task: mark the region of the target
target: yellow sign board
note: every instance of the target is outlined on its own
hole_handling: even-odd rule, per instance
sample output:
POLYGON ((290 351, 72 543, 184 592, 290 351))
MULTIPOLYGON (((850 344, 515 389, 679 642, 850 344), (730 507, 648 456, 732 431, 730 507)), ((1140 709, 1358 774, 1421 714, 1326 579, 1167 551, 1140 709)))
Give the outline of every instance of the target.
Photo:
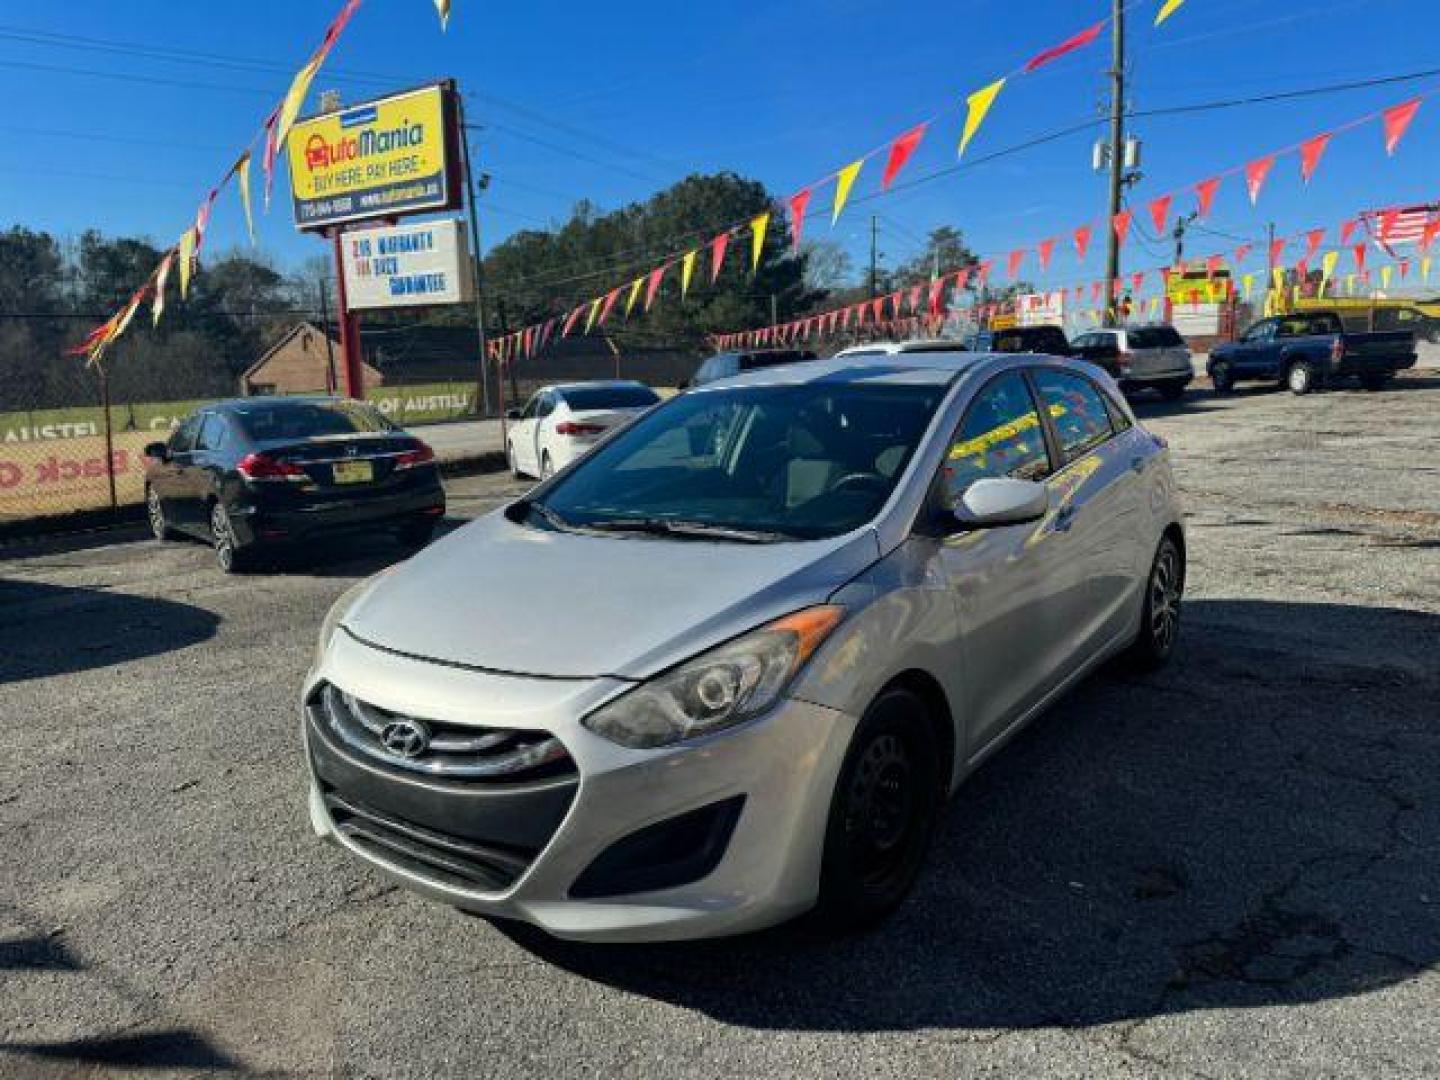
POLYGON ((319 116, 298 123, 289 136, 287 150, 297 226, 303 231, 354 220, 458 208, 460 191, 453 159, 453 106, 447 85, 435 85, 319 116))
POLYGON ((1172 304, 1183 305, 1225 303, 1231 296, 1231 276, 1228 270, 1220 269, 1213 276, 1204 271, 1169 274, 1167 293, 1172 304))

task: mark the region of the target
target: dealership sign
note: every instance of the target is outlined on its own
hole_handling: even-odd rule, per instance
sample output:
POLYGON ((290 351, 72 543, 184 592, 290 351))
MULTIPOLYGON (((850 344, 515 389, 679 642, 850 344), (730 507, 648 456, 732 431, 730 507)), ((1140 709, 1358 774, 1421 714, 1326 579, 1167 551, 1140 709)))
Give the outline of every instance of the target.
POLYGON ((457 181, 453 90, 445 85, 436 85, 319 116, 296 124, 287 142, 296 224, 302 231, 344 222, 460 207, 460 185, 457 181))
POLYGON ((348 310, 361 310, 453 304, 471 301, 474 295, 472 266, 460 220, 447 219, 420 224, 353 231, 342 234, 343 269, 348 310))
POLYGON ((1047 293, 1023 294, 1016 297, 1016 308, 1019 325, 1024 326, 1064 325, 1064 289, 1047 293))

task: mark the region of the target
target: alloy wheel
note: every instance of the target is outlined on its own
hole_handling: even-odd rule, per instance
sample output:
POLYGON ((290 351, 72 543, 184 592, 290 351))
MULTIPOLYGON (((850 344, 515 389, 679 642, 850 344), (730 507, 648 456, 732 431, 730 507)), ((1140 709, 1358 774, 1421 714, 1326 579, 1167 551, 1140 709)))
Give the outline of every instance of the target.
POLYGON ((1173 648, 1178 632, 1181 597, 1181 583, 1178 553, 1173 544, 1167 543, 1162 549, 1152 570, 1149 592, 1150 632, 1156 652, 1166 656, 1173 648))
POLYGON ((168 533, 168 525, 165 518, 163 506, 158 495, 153 488, 148 488, 146 495, 146 503, 148 520, 154 538, 158 540, 166 540, 168 533))
POLYGON ((210 518, 211 533, 217 559, 223 571, 229 572, 233 570, 235 565, 235 544, 230 522, 223 506, 217 502, 212 508, 210 518))

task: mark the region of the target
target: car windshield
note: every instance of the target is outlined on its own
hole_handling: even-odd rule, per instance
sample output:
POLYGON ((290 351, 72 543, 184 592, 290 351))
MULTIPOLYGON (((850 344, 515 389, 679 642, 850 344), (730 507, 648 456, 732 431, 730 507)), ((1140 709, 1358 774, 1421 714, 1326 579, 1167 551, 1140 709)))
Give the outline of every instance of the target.
POLYGON ((247 436, 257 442, 264 442, 390 431, 394 428, 379 412, 368 406, 346 401, 275 401, 235 407, 234 414, 247 436))
POLYGON ((561 476, 540 503, 528 503, 531 523, 544 528, 654 533, 679 537, 758 542, 829 537, 851 531, 873 518, 891 494, 945 393, 942 387, 855 384, 747 387, 683 395, 644 417, 561 476))
POLYGON ((563 388, 560 392, 561 396, 571 409, 577 411, 636 408, 647 408, 660 400, 658 395, 648 387, 637 385, 619 385, 615 386, 563 388))

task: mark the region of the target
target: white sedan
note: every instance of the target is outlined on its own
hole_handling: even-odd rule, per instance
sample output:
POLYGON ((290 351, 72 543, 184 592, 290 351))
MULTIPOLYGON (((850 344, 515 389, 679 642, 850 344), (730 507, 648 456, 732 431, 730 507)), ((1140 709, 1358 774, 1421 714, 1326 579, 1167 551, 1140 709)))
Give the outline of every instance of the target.
POLYGON ((603 434, 613 427, 627 423, 659 402, 661 398, 649 387, 635 381, 598 381, 547 386, 537 391, 522 410, 511 410, 507 413, 506 452, 508 465, 514 475, 545 479, 585 454, 603 434))

